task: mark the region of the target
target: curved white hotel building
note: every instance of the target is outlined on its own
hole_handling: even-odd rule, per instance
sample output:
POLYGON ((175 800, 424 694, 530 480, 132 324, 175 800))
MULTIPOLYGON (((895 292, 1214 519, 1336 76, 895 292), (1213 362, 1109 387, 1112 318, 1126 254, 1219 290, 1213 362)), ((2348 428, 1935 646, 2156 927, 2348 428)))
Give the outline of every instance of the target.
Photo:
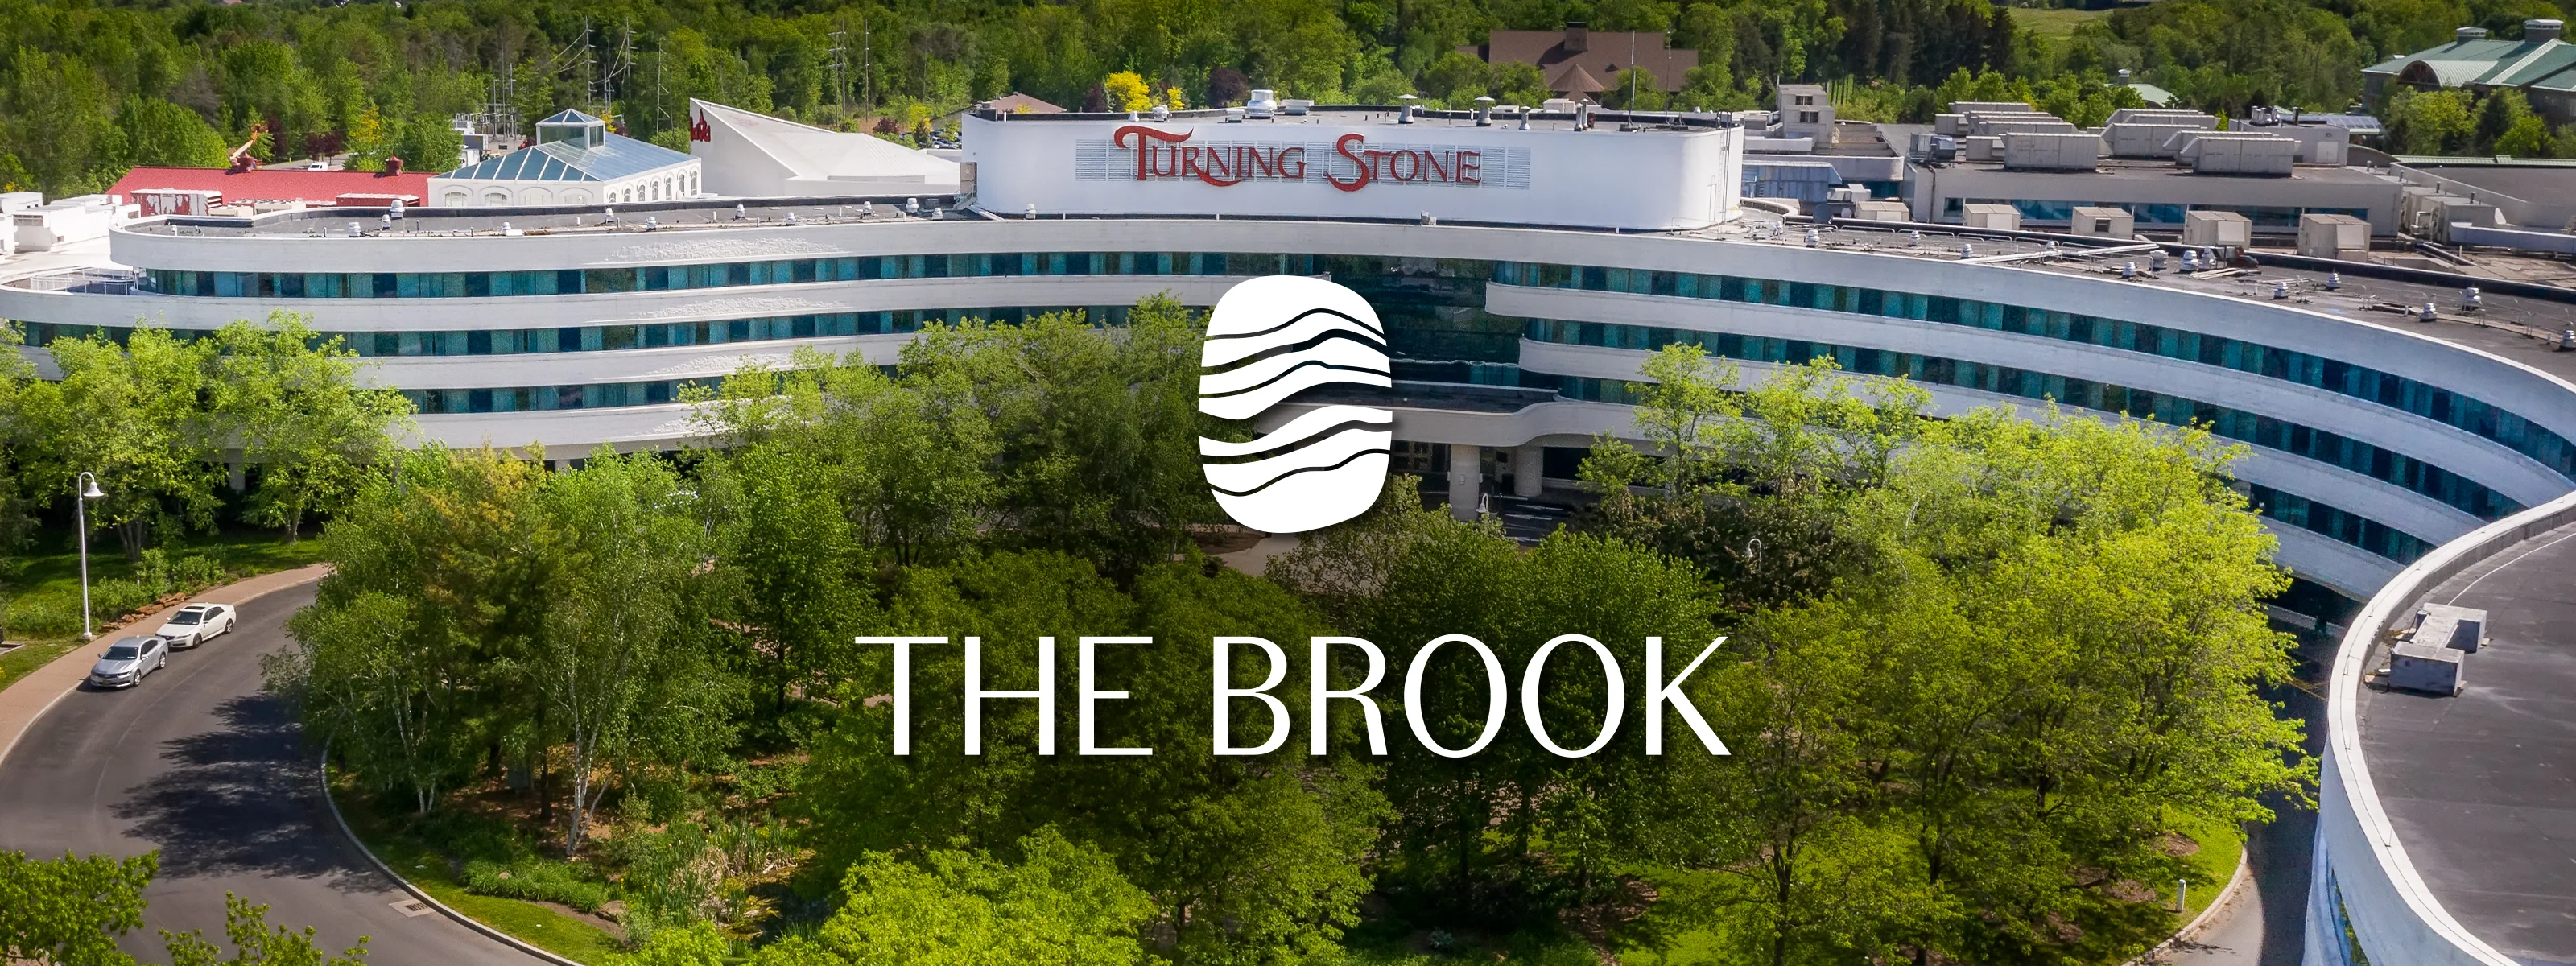
MULTIPOLYGON (((2205 264, 2152 244, 1908 226, 1813 225, 1740 206, 1741 130, 1609 115, 1508 120, 1323 109, 1274 118, 981 115, 967 119, 964 189, 960 196, 684 201, 578 208, 421 208, 396 223, 344 210, 144 221, 114 230, 97 268, 0 280, 0 316, 25 323, 41 365, 47 340, 141 325, 200 331, 283 308, 341 335, 418 405, 421 434, 454 445, 545 446, 551 455, 675 446, 689 432, 681 388, 806 346, 888 364, 923 322, 1080 308, 1115 326, 1127 305, 1160 291, 1202 307, 1248 276, 1325 275, 1367 296, 1388 329, 1398 465, 1466 509, 1487 491, 1533 497, 1571 472, 1595 434, 1633 432, 1625 387, 1651 350, 1692 341, 1752 372, 1828 355, 1853 372, 1903 376, 1927 387, 1943 412, 2002 402, 2205 424, 2249 450, 2236 469, 2301 579, 2354 600, 2430 590, 2456 547, 2496 543, 2496 522, 2552 512, 2576 487, 2576 356, 2535 335, 2576 327, 2576 294, 2495 285, 2469 309, 2459 288, 2384 277, 2205 264)), ((2308 956, 2312 963, 2576 962, 2576 857, 2518 845, 2503 856, 2467 855, 2440 818, 2407 825, 2405 809, 2351 782, 2365 751, 2438 770, 2468 759, 2431 751, 2381 752, 2365 729, 2331 744, 2308 956), (2508 894, 2557 897, 2556 913, 2514 913, 2508 894), (2519 862, 2533 881, 2488 887, 2519 862)), ((2363 671, 2378 610, 2411 611, 2412 598, 2365 608, 2345 657, 2363 671)), ((2455 703, 2502 697, 2518 683, 2481 669, 2455 703)), ((2565 834, 2576 791, 2561 786, 2555 818, 2525 818, 2565 834)), ((2576 833, 2535 848, 2576 849, 2576 833)))

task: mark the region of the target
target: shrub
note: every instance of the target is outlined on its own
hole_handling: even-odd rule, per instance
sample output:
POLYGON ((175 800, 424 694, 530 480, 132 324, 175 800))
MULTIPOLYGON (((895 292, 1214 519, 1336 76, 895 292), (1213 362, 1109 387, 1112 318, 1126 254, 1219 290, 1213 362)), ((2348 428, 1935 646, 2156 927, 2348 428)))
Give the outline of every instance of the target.
POLYGON ((94 619, 102 623, 145 606, 160 596, 160 592, 136 580, 120 579, 106 579, 93 582, 91 589, 91 608, 94 619))
POLYGON ((438 853, 470 862, 477 861, 505 865, 534 858, 534 846, 524 835, 506 821, 449 811, 439 811, 417 820, 412 830, 438 853))
POLYGON ((6 603, 6 628, 11 638, 66 638, 77 634, 80 629, 80 613, 77 597, 68 597, 58 594, 43 594, 17 598, 6 603))
POLYGON ((485 859, 470 860, 465 864, 463 882, 468 891, 477 894, 525 900, 554 902, 585 912, 595 912, 609 900, 606 884, 585 877, 584 871, 568 863, 553 862, 532 858, 522 858, 505 864, 485 859))

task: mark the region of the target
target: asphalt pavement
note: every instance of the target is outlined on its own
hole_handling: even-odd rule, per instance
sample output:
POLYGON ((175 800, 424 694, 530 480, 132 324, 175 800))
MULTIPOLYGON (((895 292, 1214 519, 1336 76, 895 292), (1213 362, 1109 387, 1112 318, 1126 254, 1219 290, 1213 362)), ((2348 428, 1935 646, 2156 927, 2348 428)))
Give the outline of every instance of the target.
POLYGON ((147 962, 167 962, 158 930, 200 930, 221 946, 227 891, 268 906, 271 925, 318 927, 317 941, 334 953, 370 936, 368 962, 377 966, 542 965, 539 961, 430 911, 406 912, 409 897, 370 864, 340 832, 319 792, 315 762, 287 708, 260 689, 259 656, 285 647, 284 620, 315 596, 309 583, 241 603, 238 629, 195 649, 174 652, 168 665, 129 690, 73 690, 36 719, 0 765, 0 846, 43 859, 70 853, 128 856, 159 848, 161 872, 146 891, 145 928, 122 937, 122 948, 147 962))

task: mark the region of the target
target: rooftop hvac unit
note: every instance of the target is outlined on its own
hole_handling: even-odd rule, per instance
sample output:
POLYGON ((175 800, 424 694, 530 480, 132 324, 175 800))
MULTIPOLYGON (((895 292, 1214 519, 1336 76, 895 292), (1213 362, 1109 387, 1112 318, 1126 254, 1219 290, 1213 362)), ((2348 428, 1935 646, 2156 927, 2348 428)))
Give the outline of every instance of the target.
POLYGON ((2001 204, 1965 204, 1963 208, 1963 223, 1970 228, 1989 230, 2016 231, 2020 229, 2020 215, 2018 209, 2011 205, 2001 204))
POLYGON ((2098 136, 2080 133, 2014 133, 2003 136, 2003 163, 2006 170, 2093 170, 2098 162, 2102 143, 2098 136))
POLYGON ((2107 207, 2082 206, 2071 209, 2070 233, 2078 236, 2111 238, 2125 240, 2135 237, 2134 215, 2126 209, 2107 207))
POLYGON ((1244 109, 1249 118, 1269 118, 1278 108, 1274 89, 1253 89, 1249 93, 1244 109))
POLYGON ((1953 113, 1969 113, 1978 111, 1999 112, 2009 111, 2030 112, 2036 109, 2026 102, 1988 102, 1960 101, 1949 104, 1947 109, 1953 113))
POLYGON ((2430 603, 2419 606, 2411 638, 2414 642, 2456 650, 2466 653, 2476 653, 2481 647, 2483 627, 2488 618, 2487 611, 2480 609, 2430 603))
POLYGON ((2463 653, 2449 648, 2410 641, 2397 644, 2391 656, 2389 686, 2393 688, 2443 695, 2457 695, 2464 686, 2462 671, 2463 653))
POLYGON ((1853 207, 1852 219, 1865 221, 1892 222, 1906 222, 1911 220, 1911 212, 1905 203, 1891 200, 1859 201, 1853 207))
POLYGON ((2173 145, 2177 135, 2187 131, 2207 130, 2206 128, 2165 122, 2161 120, 2134 120, 2115 122, 2106 127, 2104 136, 2112 157, 2170 159, 2175 157, 2176 149, 2173 145))
POLYGON ((2251 220, 2244 215, 2233 211, 2215 210, 2194 210, 2185 212, 2183 243, 2194 248, 2229 247, 2243 248, 2250 244, 2251 220))
POLYGON ((2171 124, 2197 127, 2204 130, 2215 129, 2218 119, 2213 115, 2198 111, 2143 108, 2124 108, 2116 111, 2109 117, 2107 124, 2137 123, 2156 124, 2171 124))
POLYGON ((1965 158, 1973 162, 1996 162, 2002 160, 2003 152, 2003 138, 1992 136, 1971 136, 1965 139, 1965 158))
POLYGON ((2061 134, 2082 133, 2081 129, 2069 122, 2047 117, 1996 119, 1977 117, 1971 119, 1971 134, 1986 136, 2007 136, 2017 134, 2061 134))
POLYGON ((1965 125, 1966 115, 1958 113, 1941 113, 1934 116, 1933 134, 1952 136, 1960 136, 1966 133, 1965 125))
POLYGON ((2191 138, 2177 150, 2177 160, 2189 164, 2198 174, 2289 176, 2298 157, 2300 145, 2296 140, 2263 134, 2236 134, 2228 132, 2185 132, 2177 137, 2191 138))
POLYGON ((2348 215, 2324 214, 2302 214, 2299 221, 2297 249, 2299 254, 2306 257, 2352 260, 2358 260, 2367 253, 2371 227, 2366 220, 2348 215))

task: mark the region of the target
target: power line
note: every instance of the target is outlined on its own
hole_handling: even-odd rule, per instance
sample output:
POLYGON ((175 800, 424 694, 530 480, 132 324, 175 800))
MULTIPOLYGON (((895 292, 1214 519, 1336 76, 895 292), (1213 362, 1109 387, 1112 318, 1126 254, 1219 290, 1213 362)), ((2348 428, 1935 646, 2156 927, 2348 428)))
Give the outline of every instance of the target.
POLYGON ((827 53, 831 60, 830 66, 834 80, 834 94, 842 116, 846 120, 849 112, 847 83, 846 30, 835 29, 828 34, 832 44, 827 53))

